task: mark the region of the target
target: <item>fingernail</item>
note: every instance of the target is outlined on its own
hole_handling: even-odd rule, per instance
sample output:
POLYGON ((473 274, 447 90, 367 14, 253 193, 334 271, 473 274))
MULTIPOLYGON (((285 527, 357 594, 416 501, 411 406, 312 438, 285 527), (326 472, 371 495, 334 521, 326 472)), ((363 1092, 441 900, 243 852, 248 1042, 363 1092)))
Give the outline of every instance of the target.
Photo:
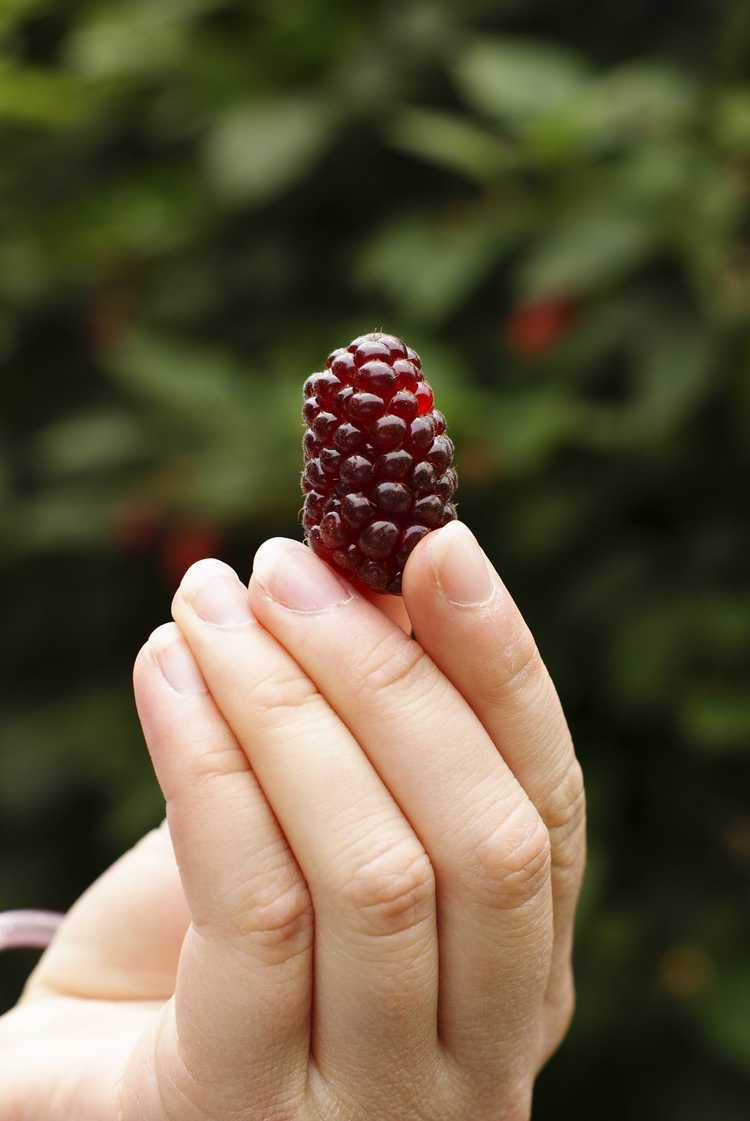
POLYGON ((174 624, 166 624, 154 632, 148 641, 155 660, 167 682, 177 692, 183 694, 198 694, 207 692, 206 683, 196 664, 194 659, 174 624))
POLYGON ((461 522, 452 522, 427 538, 433 570, 438 586, 448 602, 456 606, 478 606, 487 602, 493 595, 495 584, 485 556, 471 531, 461 522))
POLYGON ((229 567, 214 561, 196 563, 188 572, 182 582, 180 591, 184 599, 189 603, 196 614, 205 621, 220 626, 234 626, 250 623, 253 618, 249 603, 247 588, 241 583, 234 572, 229 567))
POLYGON ((271 599, 293 611, 304 612, 320 611, 343 604, 352 598, 352 589, 338 579, 331 569, 307 547, 298 543, 279 538, 265 542, 255 555, 253 567, 254 576, 271 599))

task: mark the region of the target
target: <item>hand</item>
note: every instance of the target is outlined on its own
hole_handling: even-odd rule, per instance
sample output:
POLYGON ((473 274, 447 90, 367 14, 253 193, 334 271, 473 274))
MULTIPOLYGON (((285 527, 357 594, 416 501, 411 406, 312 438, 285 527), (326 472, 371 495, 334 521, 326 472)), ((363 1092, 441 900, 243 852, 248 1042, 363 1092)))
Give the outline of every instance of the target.
POLYGON ((158 629, 137 657, 134 677, 139 713, 162 790, 186 903, 163 831, 135 849, 80 902, 33 976, 22 1005, 2 1021, 13 1038, 27 1038, 23 1060, 43 1087, 28 1116, 131 1121, 360 1121, 527 1119, 535 1076, 565 1034, 573 1006, 571 954, 574 914, 584 863, 584 804, 581 774, 554 687, 517 608, 466 528, 455 522, 420 542, 406 567, 404 599, 409 621, 397 601, 368 602, 300 544, 274 539, 258 550, 249 592, 226 565, 201 561, 187 573, 173 603, 174 623, 158 629))

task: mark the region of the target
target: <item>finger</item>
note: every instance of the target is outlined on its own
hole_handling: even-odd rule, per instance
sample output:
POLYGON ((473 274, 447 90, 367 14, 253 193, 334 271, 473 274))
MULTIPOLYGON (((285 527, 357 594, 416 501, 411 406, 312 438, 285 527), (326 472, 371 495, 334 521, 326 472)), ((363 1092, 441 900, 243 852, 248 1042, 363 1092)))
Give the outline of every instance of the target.
POLYGON ((406 602, 420 642, 470 704, 543 818, 550 836, 555 940, 547 999, 564 1023, 570 1015, 572 998, 571 953, 575 912, 585 863, 585 805, 582 775, 558 696, 529 630, 501 580, 466 527, 456 521, 426 538, 409 558, 404 583, 406 602))
MULTIPOLYGON (((193 657, 174 622, 158 628, 137 657, 133 673, 136 701, 148 747, 167 805, 167 815, 192 920, 180 961, 174 1006, 168 1010, 158 1036, 160 1069, 188 1069, 192 1081, 183 1091, 190 1096, 199 1087, 218 1080, 231 1101, 243 1100, 252 1087, 253 1101, 276 1101, 285 1084, 304 1083, 308 1060, 313 936, 311 906, 304 880, 242 750, 213 701, 193 657)), ((254 627, 248 611, 234 628, 235 634, 254 627)), ((174 1093, 165 1078, 165 1093, 174 1093)))
POLYGON ((100 1000, 164 1000, 173 993, 179 953, 190 920, 168 832, 165 824, 149 833, 97 879, 72 908, 26 984, 25 1000, 54 993, 100 1000))
MULTIPOLYGON (((296 663, 262 627, 230 625, 236 614, 249 611, 248 592, 230 568, 217 562, 201 562, 188 571, 174 600, 173 613, 222 711, 237 736, 302 869, 312 895, 315 914, 314 1052, 319 1066, 326 1071, 357 1069, 377 1081, 392 1072, 394 1059, 409 1054, 421 1070, 436 1047, 437 955, 434 889, 431 866, 415 836, 359 746, 296 663)), ((332 577, 339 597, 349 594, 332 577)))
POLYGON ((546 833, 538 816, 471 709, 415 642, 359 594, 342 601, 341 590, 330 569, 310 551, 296 542, 278 539, 265 543, 256 555, 250 590, 254 613, 301 665, 355 735, 425 846, 437 873, 439 908, 441 1041, 455 1055, 484 1070, 521 1065, 537 1040, 551 929, 546 833))

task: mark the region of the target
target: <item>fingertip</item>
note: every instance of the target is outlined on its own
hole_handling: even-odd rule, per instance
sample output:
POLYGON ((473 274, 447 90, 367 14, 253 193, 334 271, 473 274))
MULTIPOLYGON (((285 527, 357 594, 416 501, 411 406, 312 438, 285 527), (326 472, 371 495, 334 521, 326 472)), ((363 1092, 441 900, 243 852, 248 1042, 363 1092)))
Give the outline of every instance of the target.
POLYGON ((275 585, 283 575, 287 567, 293 566, 296 558, 304 565, 303 571, 309 568, 308 561, 312 558, 313 566, 321 559, 300 541, 279 536, 270 538, 261 543, 253 557, 251 577, 249 583, 250 590, 275 598, 272 593, 275 585))
POLYGON ((352 586, 340 572, 322 558, 312 549, 296 540, 277 537, 263 543, 255 554, 250 588, 257 597, 255 603, 260 610, 269 601, 294 613, 306 615, 340 607, 352 600, 354 593, 352 586))
POLYGON ((432 531, 424 536, 413 549, 408 558, 404 569, 402 581, 403 595, 408 609, 408 601, 420 594, 431 594, 434 589, 434 575, 430 559, 429 542, 433 537, 442 533, 446 527, 432 531))
POLYGON ((280 560, 291 551, 305 550, 309 548, 297 539, 278 536, 267 539, 261 543, 254 555, 253 562, 253 570, 258 566, 271 565, 280 560))
POLYGON ((414 550, 422 577, 430 582, 432 594, 439 596, 452 607, 465 608, 482 608, 493 600, 501 583, 498 576, 471 530, 461 521, 453 521, 424 538, 414 550))
POLYGON ((154 655, 159 651, 164 649, 172 643, 181 639, 181 632, 174 621, 169 621, 157 626, 151 633, 145 646, 149 653, 154 655))
POLYGON ((217 558, 204 558, 193 563, 184 573, 173 594, 170 607, 170 613, 175 619, 179 615, 180 605, 183 600, 188 600, 197 590, 199 586, 207 580, 211 572, 219 572, 227 570, 236 576, 233 569, 217 558))
POLYGON ((219 573, 239 579, 237 572, 234 568, 218 558, 204 558, 193 563, 186 571, 176 590, 174 600, 179 596, 189 599, 207 579, 210 575, 219 573))
POLYGON ((168 622, 156 627, 137 655, 133 671, 134 686, 137 701, 147 675, 150 684, 166 684, 174 692, 180 694, 201 694, 207 692, 207 686, 189 647, 185 641, 179 628, 174 622, 168 622))
POLYGON ((243 627, 255 621, 248 603, 247 587, 233 567, 215 558, 206 558, 195 563, 187 570, 172 600, 171 611, 173 617, 192 645, 197 623, 208 624, 220 628, 232 628, 243 627))
POLYGON ((134 659, 132 670, 132 681, 137 700, 141 684, 144 679, 149 673, 153 672, 154 667, 154 663, 150 647, 150 636, 141 645, 134 659))

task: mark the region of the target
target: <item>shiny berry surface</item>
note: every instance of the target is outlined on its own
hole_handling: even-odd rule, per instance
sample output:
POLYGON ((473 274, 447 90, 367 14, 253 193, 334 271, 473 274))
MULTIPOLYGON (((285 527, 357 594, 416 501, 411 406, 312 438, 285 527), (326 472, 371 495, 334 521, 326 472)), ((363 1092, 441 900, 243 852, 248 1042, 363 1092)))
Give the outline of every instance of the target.
POLYGON ((456 518, 454 495, 457 485, 453 443, 447 434, 444 414, 434 407, 433 391, 424 378, 420 356, 395 335, 372 331, 331 352, 322 371, 311 374, 305 382, 302 416, 304 421, 302 490, 304 495, 302 518, 308 546, 347 577, 375 590, 400 595, 403 569, 412 550, 426 534, 456 518))

